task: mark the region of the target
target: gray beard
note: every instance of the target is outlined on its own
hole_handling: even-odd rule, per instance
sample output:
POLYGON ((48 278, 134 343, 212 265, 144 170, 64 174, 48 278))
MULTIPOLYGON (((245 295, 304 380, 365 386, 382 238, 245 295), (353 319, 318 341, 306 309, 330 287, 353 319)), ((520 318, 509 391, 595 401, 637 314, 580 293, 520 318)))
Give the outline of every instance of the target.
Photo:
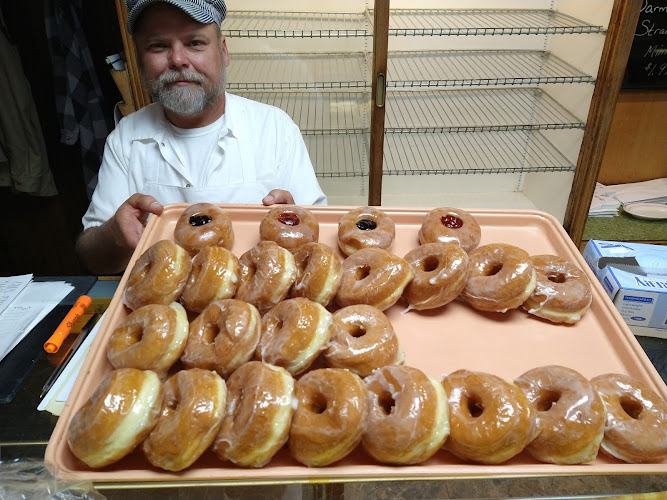
POLYGON ((224 93, 226 84, 226 73, 223 65, 223 72, 218 86, 213 88, 206 85, 205 77, 196 71, 187 70, 180 72, 171 70, 162 74, 155 80, 149 82, 145 81, 148 90, 154 102, 161 104, 164 108, 178 115, 190 116, 198 114, 210 107, 224 93), (200 85, 183 87, 167 85, 182 80, 195 81, 200 85))

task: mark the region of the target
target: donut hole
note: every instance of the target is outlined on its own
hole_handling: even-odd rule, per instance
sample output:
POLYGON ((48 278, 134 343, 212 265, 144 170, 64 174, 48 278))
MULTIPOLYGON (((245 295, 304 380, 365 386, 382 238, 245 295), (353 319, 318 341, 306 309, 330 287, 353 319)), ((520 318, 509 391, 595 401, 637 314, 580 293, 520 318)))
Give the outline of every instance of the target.
POLYGON ((206 344, 210 345, 214 344, 216 338, 220 332, 219 324, 215 323, 209 323, 204 329, 202 335, 202 339, 206 344))
POLYGON ((316 392, 318 393, 314 394, 308 403, 308 408, 312 413, 317 414, 321 414, 325 412, 327 408, 327 398, 320 392, 316 392))
POLYGON ((471 417, 476 418, 480 417, 483 413, 485 408, 482 400, 478 396, 473 394, 469 396, 467 402, 467 406, 469 413, 471 417))
POLYGON ((557 283, 563 283, 566 281, 566 277, 564 273, 553 273, 547 275, 547 279, 552 282, 557 283))
POLYGON ((350 326, 348 332, 350 336, 355 338, 359 338, 363 336, 367 333, 366 329, 361 325, 360 325, 355 324, 350 326))
POLYGON ((561 397, 561 393, 558 391, 547 390, 539 396, 535 404, 536 410, 543 412, 548 411, 558 402, 561 397))
POLYGON ((503 268, 503 263, 501 262, 488 262, 484 267, 481 273, 485 276, 493 276, 499 273, 503 268))
POLYGON ((369 265, 365 265, 356 269, 355 276, 356 281, 360 281, 364 279, 369 276, 371 271, 371 267, 369 265))
POLYGON ((142 326, 138 325, 132 325, 128 327, 126 336, 127 340, 130 345, 136 344, 136 343, 140 342, 144 334, 144 330, 142 326))
POLYGON ((378 400, 378 406, 382 413, 386 416, 390 415, 394 410, 396 404, 394 399, 391 393, 387 391, 385 391, 379 395, 378 400))
POLYGON ((640 419, 640 417, 643 411, 643 405, 638 401, 631 397, 627 396, 620 397, 620 405, 623 409, 627 415, 636 420, 640 419))
POLYGON ((438 258, 435 256, 427 256, 422 262, 422 263, 421 267, 424 272, 431 272, 437 269, 438 268, 440 263, 438 258))
POLYGON ((281 330, 283 327, 283 321, 281 320, 277 320, 273 329, 275 335, 278 335, 281 330))

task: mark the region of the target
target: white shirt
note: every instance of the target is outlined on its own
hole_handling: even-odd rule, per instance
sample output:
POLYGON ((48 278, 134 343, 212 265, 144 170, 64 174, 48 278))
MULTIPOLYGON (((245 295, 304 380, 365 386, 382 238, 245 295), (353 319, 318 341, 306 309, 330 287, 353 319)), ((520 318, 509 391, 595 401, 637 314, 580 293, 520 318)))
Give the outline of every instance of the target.
POLYGON ((302 137, 298 127, 285 112, 278 108, 226 93, 225 113, 216 123, 219 128, 217 146, 213 148, 209 165, 186 165, 187 161, 182 151, 180 155, 174 147, 174 137, 161 106, 157 104, 149 105, 122 119, 116 128, 107 138, 103 160, 98 176, 98 183, 89 207, 82 220, 84 228, 100 225, 113 216, 119 206, 135 193, 150 194, 163 204, 199 202, 257 204, 273 189, 289 190, 298 205, 326 204, 326 197, 319 186, 302 137))

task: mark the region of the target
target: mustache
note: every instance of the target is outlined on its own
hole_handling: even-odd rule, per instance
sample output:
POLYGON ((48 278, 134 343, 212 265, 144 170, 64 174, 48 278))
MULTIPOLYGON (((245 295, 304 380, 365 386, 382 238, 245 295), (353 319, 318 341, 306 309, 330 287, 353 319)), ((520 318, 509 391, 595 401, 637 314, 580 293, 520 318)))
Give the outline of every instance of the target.
POLYGON ((182 71, 169 70, 162 74, 158 78, 157 83, 161 85, 165 85, 173 83, 180 81, 188 81, 203 84, 205 83, 205 77, 199 73, 195 71, 186 70, 182 71))

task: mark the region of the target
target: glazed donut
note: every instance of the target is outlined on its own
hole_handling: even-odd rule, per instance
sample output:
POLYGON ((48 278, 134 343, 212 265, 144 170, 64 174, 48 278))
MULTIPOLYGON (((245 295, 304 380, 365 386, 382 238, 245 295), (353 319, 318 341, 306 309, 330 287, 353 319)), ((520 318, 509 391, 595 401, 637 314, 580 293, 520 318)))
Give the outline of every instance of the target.
POLYGON ((67 440, 70 449, 74 455, 91 468, 100 468, 116 462, 134 450, 152 430, 158 419, 163 397, 163 391, 160 379, 154 372, 138 370, 133 368, 123 368, 109 372, 102 381, 93 394, 75 414, 69 424, 67 440))
POLYGON ((107 346, 107 357, 114 369, 123 368, 134 368, 142 370, 151 370, 157 373, 161 379, 165 379, 168 371, 181 355, 187 342, 189 325, 186 311, 179 303, 174 302, 168 306, 157 304, 144 306, 134 311, 114 329, 110 337, 107 346))
POLYGON ((485 311, 505 312, 510 309, 518 308, 531 295, 536 285, 536 278, 533 265, 528 253, 521 249, 512 245, 500 243, 495 243, 482 246, 469 253, 470 268, 466 284, 461 297, 474 308, 485 311))
POLYGON ((265 465, 288 440, 291 421, 296 405, 294 393, 294 379, 285 369, 255 361, 251 361, 238 368, 230 377, 227 382, 228 395, 225 416, 212 449, 221 460, 228 460, 240 466, 257 468, 265 465))
POLYGON ((446 440, 449 433, 447 398, 442 385, 416 368, 405 366, 389 366, 378 369, 364 379, 368 392, 369 415, 367 429, 362 439, 362 445, 366 452, 381 463, 402 465, 420 463, 433 456, 446 440))
POLYGON ((466 211, 461 209, 446 207, 442 207, 433 209, 425 216, 418 234, 419 240, 421 244, 438 242, 447 243, 457 243, 467 252, 474 250, 479 244, 481 236, 481 229, 474 217, 466 211))
POLYGON ((123 295, 123 303, 133 311, 147 304, 160 304, 167 305, 178 300, 185 285, 192 266, 190 257, 184 249, 170 240, 160 240, 146 250, 135 263, 129 275, 123 295))
POLYGON ((200 313, 207 306, 216 300, 234 297, 239 282, 240 266, 238 259, 228 249, 213 246, 202 248, 192 260, 192 268, 181 296, 180 301, 189 312, 200 313))
POLYGON ((212 443, 216 436, 225 413, 226 403, 226 389, 225 382, 215 372, 195 368, 177 372, 164 383, 164 396, 161 413, 157 423, 142 445, 142 449, 148 461, 153 465, 169 471, 180 471, 192 465, 212 443))
POLYGON ((232 222, 228 212, 218 206, 210 203, 197 203, 191 205, 184 210, 177 221, 174 233, 175 242, 181 245, 192 257, 203 248, 210 246, 216 246, 231 249, 233 245, 234 237, 232 222))
POLYGON ((521 306, 529 313, 553 322, 570 323, 576 323, 588 309, 592 301, 592 291, 590 281, 582 270, 569 261, 560 257, 552 255, 537 255, 531 257, 536 275, 536 288, 521 306))
POLYGON ((484 464, 500 464, 520 453, 536 436, 539 430, 536 424, 535 411, 525 395, 519 387, 494 375, 464 370, 457 370, 443 379, 443 386, 448 395, 450 414, 450 434, 443 447, 461 459, 484 464))
POLYGON ((319 225, 315 217, 308 209, 294 205, 278 205, 271 209, 265 216, 260 223, 260 241, 273 241, 282 247, 291 250, 297 248, 301 245, 312 242, 317 242, 319 238, 319 225))
POLYGON ((374 306, 381 310, 385 310, 395 304, 401 296, 405 288, 414 276, 414 271, 411 265, 403 259, 379 248, 366 248, 356 252, 344 260, 341 281, 336 298, 337 303, 342 307, 358 304, 366 304, 374 306))
POLYGON ((389 250, 393 244, 395 236, 395 225, 391 218, 379 209, 371 207, 356 208, 343 215, 338 226, 338 243, 342 252, 348 256, 358 250, 371 247, 389 250))
POLYGON ((436 308, 444 305, 455 299, 464 289, 468 275, 469 261, 467 253, 456 243, 426 243, 409 252, 404 258, 413 268, 415 273, 414 277, 404 290, 403 296, 409 304, 411 309, 423 310, 436 308))
POLYGON ((261 317, 254 305, 235 299, 223 299, 212 303, 190 324, 189 335, 180 361, 188 368, 200 368, 217 372, 220 376, 226 379, 235 369, 251 359, 259 341, 261 329, 261 317))
POLYGON ((367 389, 360 377, 344 369, 324 368, 308 372, 296 382, 295 392, 298 404, 292 419, 288 444, 292 456, 302 464, 316 467, 329 465, 345 457, 359 444, 366 429, 367 401, 367 389))
POLYGON ((638 463, 659 462, 667 458, 667 404, 663 398, 640 381, 624 374, 604 374, 593 378, 591 382, 595 390, 600 394, 606 409, 606 418, 603 439, 601 445, 602 451, 611 456, 629 463, 638 463))
POLYGON ((281 247, 277 243, 270 241, 263 241, 243 254, 239 260, 241 265, 240 280, 235 298, 253 304, 263 314, 286 297, 296 277, 296 268, 293 255, 287 250, 281 247))
POLYGON ((284 368, 293 375, 300 373, 307 369, 329 342, 332 332, 332 314, 321 305, 303 297, 298 297, 281 302, 264 315, 262 319, 262 330, 259 343, 255 353, 255 359, 284 368))
POLYGON ((529 370, 515 380, 515 384, 524 392, 536 411, 537 424, 540 431, 539 435, 525 449, 535 458, 543 462, 558 464, 578 464, 591 462, 596 458, 604 432, 605 410, 601 399, 588 380, 575 370, 559 366, 545 366, 529 370))
POLYGON ((383 312, 372 306, 363 304, 344 307, 333 313, 333 335, 328 347, 324 352, 324 358, 329 366, 337 368, 345 368, 362 377, 370 375, 374 370, 383 366, 401 364, 404 359, 404 354, 399 344, 399 340, 389 320, 383 312))
POLYGON ((325 244, 313 242, 302 245, 293 252, 297 272, 295 282, 290 291, 290 297, 305 297, 324 306, 328 305, 335 296, 339 286, 342 275, 342 263, 335 251, 325 244))

